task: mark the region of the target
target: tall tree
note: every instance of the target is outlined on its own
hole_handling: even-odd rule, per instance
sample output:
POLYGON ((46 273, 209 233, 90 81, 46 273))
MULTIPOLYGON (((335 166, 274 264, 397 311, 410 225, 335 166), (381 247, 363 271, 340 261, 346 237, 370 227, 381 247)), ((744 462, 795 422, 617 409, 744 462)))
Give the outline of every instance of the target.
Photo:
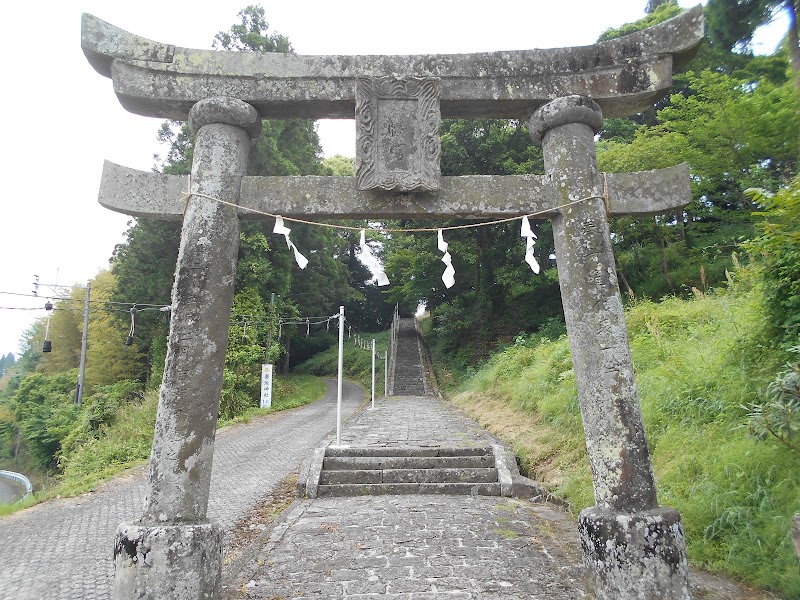
POLYGON ((13 353, 9 353, 0 357, 0 378, 4 377, 8 371, 10 367, 14 365, 16 361, 15 357, 13 353))
POLYGON ((730 256, 741 239, 753 235, 752 203, 743 193, 750 186, 775 190, 789 181, 797 171, 800 125, 795 115, 799 103, 790 82, 777 87, 764 79, 755 83, 710 70, 687 74, 689 95, 673 94, 669 105, 658 112, 658 125, 640 128, 631 141, 618 140, 599 143, 598 164, 605 171, 627 171, 667 167, 682 161, 690 164, 694 202, 678 214, 647 219, 618 219, 613 223, 616 249, 622 275, 636 293, 653 298, 715 286, 725 280, 725 269, 730 267, 730 256))
POLYGON ((778 11, 785 11, 788 17, 786 40, 790 63, 794 77, 795 87, 800 88, 800 44, 798 43, 797 6, 796 0, 709 0, 705 9, 708 35, 713 44, 717 44, 727 50, 736 50, 749 54, 752 40, 757 29, 771 22, 778 11))
MULTIPOLYGON (((52 351, 43 354, 37 369, 47 374, 54 374, 78 367, 80 362, 83 322, 84 288, 75 288, 71 289, 68 297, 54 302, 54 309, 47 314, 45 327, 49 330, 49 337, 52 343, 52 351)), ((37 350, 41 349, 42 343, 38 341, 37 350)))
MULTIPOLYGON (((674 74, 672 93, 655 104, 651 110, 627 119, 606 119, 601 132, 597 158, 602 168, 609 171, 661 168, 687 160, 692 170, 695 203, 675 214, 647 219, 616 219, 612 223, 622 289, 656 299, 664 294, 687 293, 692 287, 703 289, 725 280, 725 268, 730 266, 729 256, 741 238, 752 234, 751 204, 742 192, 752 184, 772 189, 791 178, 797 166, 792 138, 797 119, 791 114, 797 104, 787 84, 787 64, 783 55, 754 57, 745 47, 722 43, 709 34, 710 43, 704 43, 684 73, 674 74)), ((675 0, 665 0, 644 19, 606 31, 600 39, 609 39, 641 29, 682 11, 675 0)))
POLYGON ((88 330, 85 382, 86 389, 91 390, 97 386, 107 385, 125 379, 129 380, 140 379, 146 375, 147 364, 139 343, 141 336, 139 329, 144 316, 153 313, 158 314, 160 319, 164 319, 163 314, 155 307, 134 307, 114 305, 112 300, 116 282, 112 272, 105 270, 97 274, 91 281, 91 306, 88 330), (130 330, 130 308, 134 308, 134 327, 133 344, 126 345, 127 334, 130 330))
MULTIPOLYGON (((111 258, 111 269, 116 281, 112 297, 115 302, 162 305, 168 305, 171 301, 171 292, 178 252, 180 233, 180 223, 142 219, 136 219, 126 233, 127 238, 124 243, 117 245, 111 258)), ((166 342, 169 326, 169 314, 156 311, 149 311, 138 316, 136 345, 141 350, 145 377, 157 385, 160 381, 161 372, 166 354, 166 342)))
POLYGON ((654 13, 657 8, 663 4, 667 3, 671 0, 648 0, 647 4, 644 11, 648 14, 654 13))

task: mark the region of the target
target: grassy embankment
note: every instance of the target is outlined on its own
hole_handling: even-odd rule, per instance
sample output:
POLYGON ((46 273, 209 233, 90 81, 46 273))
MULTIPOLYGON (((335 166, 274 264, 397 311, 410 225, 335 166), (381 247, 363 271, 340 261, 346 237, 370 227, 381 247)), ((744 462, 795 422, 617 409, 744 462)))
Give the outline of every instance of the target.
MULTIPOLYGON (((73 496, 93 489, 96 485, 129 468, 139 465, 149 457, 152 442, 157 404, 157 392, 153 390, 145 394, 142 401, 125 405, 110 424, 102 428, 99 435, 75 445, 75 449, 60 458, 61 472, 49 486, 36 492, 31 498, 11 505, 0 505, 0 517, 50 498, 73 496)), ((324 395, 326 387, 324 381, 315 377, 303 375, 275 376, 273 386, 273 401, 271 409, 250 408, 232 420, 218 422, 220 428, 274 412, 299 407, 318 400, 324 395)))
MULTIPOLYGON (((366 391, 368 399, 371 389, 372 367, 371 350, 365 350, 355 345, 354 340, 344 340, 343 370, 345 377, 362 385, 366 391)), ((338 372, 338 344, 314 356, 307 361, 297 366, 293 372, 300 374, 331 377, 335 377, 338 372)), ((384 387, 384 361, 379 359, 388 349, 390 335, 389 331, 370 334, 366 334, 362 336, 369 345, 372 339, 376 339, 376 353, 375 396, 379 397, 385 394, 384 387)))
MULTIPOLYGON (((800 454, 772 440, 757 442, 749 435, 746 405, 762 397, 765 387, 791 356, 766 339, 762 294, 756 289, 732 289, 725 292, 701 295, 690 300, 670 299, 660 303, 640 302, 627 309, 627 320, 646 429, 653 458, 661 504, 676 507, 682 515, 691 563, 713 570, 731 574, 757 586, 773 589, 792 598, 800 598, 800 569, 790 540, 790 518, 800 510, 800 454)), ((501 351, 449 395, 453 401, 513 447, 531 477, 550 486, 555 494, 570 502, 575 511, 594 504, 568 339, 548 340, 532 335, 501 351)))

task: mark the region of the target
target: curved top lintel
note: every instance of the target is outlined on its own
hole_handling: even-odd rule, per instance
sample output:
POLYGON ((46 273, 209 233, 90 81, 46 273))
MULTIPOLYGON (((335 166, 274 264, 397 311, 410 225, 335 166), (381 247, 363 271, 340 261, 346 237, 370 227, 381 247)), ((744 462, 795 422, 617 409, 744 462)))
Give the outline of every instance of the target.
POLYGON ((81 45, 87 59, 97 72, 107 77, 111 77, 111 65, 114 59, 167 63, 171 63, 174 58, 176 46, 165 44, 132 34, 88 13, 83 13, 81 25, 81 45))
POLYGON ((91 15, 83 14, 81 48, 96 71, 114 80, 115 90, 126 108, 143 115, 175 118, 183 115, 186 105, 204 99, 198 94, 227 95, 231 93, 257 107, 264 117, 288 114, 285 107, 293 103, 302 105, 297 116, 312 117, 340 116, 349 112, 354 77, 391 75, 437 77, 442 80, 444 102, 448 102, 451 116, 471 116, 488 110, 471 108, 480 103, 508 101, 527 108, 570 93, 619 99, 620 109, 611 111, 618 117, 624 111, 636 112, 641 104, 666 92, 671 83, 671 70, 683 66, 694 54, 703 38, 703 12, 701 4, 670 20, 620 38, 588 46, 463 54, 373 56, 375 55, 324 56, 187 49, 152 41, 125 31, 91 15), (509 90, 509 98, 502 97, 504 90, 509 90), (111 68, 116 61, 120 69, 111 68))

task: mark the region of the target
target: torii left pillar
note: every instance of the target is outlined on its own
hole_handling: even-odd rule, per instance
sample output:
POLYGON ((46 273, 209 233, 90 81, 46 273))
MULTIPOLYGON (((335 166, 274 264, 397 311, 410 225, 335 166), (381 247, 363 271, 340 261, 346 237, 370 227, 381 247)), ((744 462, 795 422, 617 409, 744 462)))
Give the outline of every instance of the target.
POLYGON ((242 179, 245 175, 252 141, 259 134, 262 124, 255 108, 240 100, 216 96, 196 103, 189 113, 189 127, 196 134, 190 194, 185 211, 172 298, 172 315, 164 375, 160 393, 144 515, 133 523, 123 523, 117 530, 114 549, 115 573, 113 596, 116 600, 169 598, 173 600, 213 599, 219 596, 222 567, 222 528, 206 518, 211 476, 213 452, 230 315, 240 231, 237 209, 204 197, 223 198, 238 204, 242 179))

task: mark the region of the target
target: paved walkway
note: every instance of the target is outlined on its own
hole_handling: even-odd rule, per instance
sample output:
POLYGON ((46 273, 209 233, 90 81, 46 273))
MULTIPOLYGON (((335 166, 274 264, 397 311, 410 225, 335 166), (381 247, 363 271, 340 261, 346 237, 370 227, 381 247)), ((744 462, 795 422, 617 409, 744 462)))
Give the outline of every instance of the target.
POLYGON ((264 566, 257 566, 244 584, 246 592, 232 597, 267 599, 284 598, 350 598, 362 600, 384 598, 415 600, 436 598, 458 600, 477 598, 562 600, 584 598, 581 584, 582 570, 576 557, 578 550, 574 524, 551 507, 497 497, 445 496, 377 496, 361 498, 327 498, 297 503, 288 513, 282 527, 275 528, 258 556, 264 566), (565 552, 565 538, 573 545, 572 553, 565 552))
MULTIPOLYGON (((578 540, 575 524, 557 507, 498 497, 420 495, 298 500, 262 538, 238 573, 228 573, 227 588, 231 598, 350 598, 362 600, 393 598, 406 600, 494 598, 558 600, 584 598, 578 540)), ((360 411, 348 424, 342 435, 342 444, 360 447, 414 446, 485 446, 498 440, 447 402, 433 397, 399 396, 376 399, 376 409, 360 411)))
MULTIPOLYGON (((336 598, 358 600, 396 599, 413 600, 527 599, 556 600, 585 598, 583 567, 576 525, 559 507, 500 497, 422 495, 418 496, 380 496, 298 500, 257 538, 234 565, 225 566, 225 597, 268 600, 283 599, 336 598)), ((483 445, 495 438, 451 405, 434 397, 402 397, 377 398, 375 411, 363 410, 350 421, 342 434, 342 442, 351 446, 462 445, 483 445)), ((692 580, 695 597, 711 600, 755 599, 767 596, 740 588, 728 580, 695 573, 692 580)))
POLYGON ((394 396, 376 399, 375 410, 363 410, 351 419, 342 433, 342 444, 357 447, 377 447, 410 446, 424 447, 443 446, 459 447, 470 446, 485 446, 492 443, 501 443, 487 431, 447 402, 434 397, 422 396, 394 396))
MULTIPOLYGON (((0 599, 56 599, 61 600, 110 598, 113 579, 112 544, 118 523, 140 517, 144 501, 145 489, 144 467, 99 487, 97 491, 74 498, 46 502, 0 520, 0 599)), ((208 517, 222 523, 227 529, 250 512, 254 506, 307 457, 322 437, 336 427, 336 384, 330 381, 325 399, 302 408, 276 413, 248 424, 230 428, 218 433, 214 459, 208 517)), ((363 399, 363 391, 358 386, 345 382, 343 389, 343 416, 351 415, 363 399)))

